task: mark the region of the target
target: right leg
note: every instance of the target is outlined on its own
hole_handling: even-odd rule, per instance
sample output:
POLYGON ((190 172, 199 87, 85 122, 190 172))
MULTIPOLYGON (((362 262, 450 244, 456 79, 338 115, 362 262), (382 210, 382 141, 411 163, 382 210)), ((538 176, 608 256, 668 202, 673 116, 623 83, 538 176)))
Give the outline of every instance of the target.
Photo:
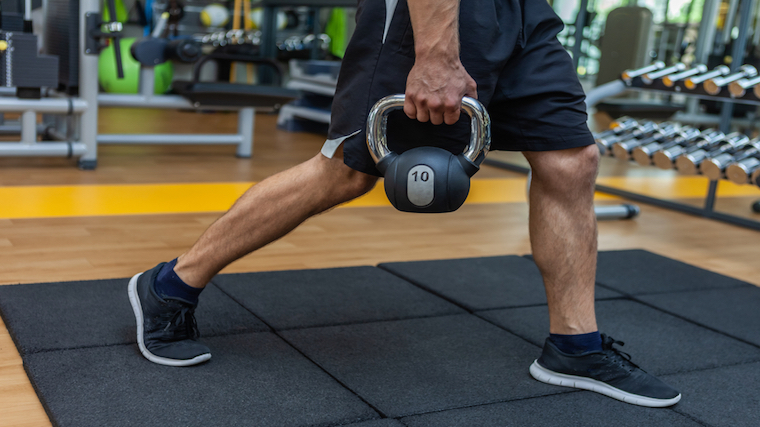
POLYGON ((345 165, 339 151, 332 159, 319 154, 306 162, 270 177, 252 187, 233 205, 231 209, 210 226, 188 252, 180 256, 174 269, 178 276, 189 286, 203 288, 213 276, 230 263, 282 237, 310 217, 365 194, 376 184, 377 177, 356 171, 345 165))
POLYGON ((374 176, 356 171, 344 165, 340 150, 331 159, 319 154, 310 160, 271 177, 252 187, 219 219, 213 223, 187 253, 181 256, 175 265, 162 263, 152 269, 134 276, 129 282, 128 293, 137 323, 137 340, 141 353, 151 362, 173 366, 188 366, 207 361, 211 356, 209 348, 197 341, 199 334, 195 323, 194 312, 200 291, 216 273, 233 261, 283 236, 310 217, 364 194, 372 188, 378 179, 374 176))

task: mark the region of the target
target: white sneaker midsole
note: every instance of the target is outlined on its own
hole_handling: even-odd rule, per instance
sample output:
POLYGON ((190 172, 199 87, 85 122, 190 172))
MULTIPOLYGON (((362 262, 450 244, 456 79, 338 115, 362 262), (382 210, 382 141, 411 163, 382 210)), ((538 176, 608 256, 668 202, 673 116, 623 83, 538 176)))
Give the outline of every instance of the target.
POLYGON ((530 374, 537 380, 549 384, 593 391, 624 402, 647 407, 665 407, 673 405, 682 399, 680 395, 670 399, 660 399, 637 395, 629 393, 609 385, 603 382, 589 378, 558 373, 545 368, 539 364, 536 359, 530 367, 530 374))

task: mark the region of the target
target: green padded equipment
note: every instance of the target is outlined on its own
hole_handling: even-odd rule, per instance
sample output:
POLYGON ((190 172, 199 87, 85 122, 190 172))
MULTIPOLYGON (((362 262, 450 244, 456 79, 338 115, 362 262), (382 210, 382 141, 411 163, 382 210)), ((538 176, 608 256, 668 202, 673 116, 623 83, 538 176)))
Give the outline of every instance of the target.
MULTIPOLYGON (((99 58, 99 83, 104 91, 110 93, 119 93, 134 94, 138 93, 139 87, 140 63, 134 59, 130 52, 130 48, 136 39, 132 38, 124 38, 120 40, 122 60, 124 72, 124 79, 119 79, 117 74, 115 58, 115 50, 112 43, 102 51, 99 58)), ((163 94, 167 92, 171 86, 173 77, 173 66, 171 62, 167 61, 154 67, 155 79, 155 94, 163 94)))

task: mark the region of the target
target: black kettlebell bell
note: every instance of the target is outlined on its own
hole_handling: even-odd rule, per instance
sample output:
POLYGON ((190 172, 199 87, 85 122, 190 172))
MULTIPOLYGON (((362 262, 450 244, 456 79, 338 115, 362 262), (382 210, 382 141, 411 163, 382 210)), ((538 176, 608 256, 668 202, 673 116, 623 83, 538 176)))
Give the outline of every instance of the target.
POLYGON ((456 156, 441 148, 430 146, 417 147, 399 154, 389 150, 386 137, 388 113, 393 110, 403 108, 405 98, 403 94, 386 96, 376 103, 369 113, 367 125, 367 143, 370 153, 378 168, 385 178, 385 191, 392 205, 399 211, 425 213, 439 213, 455 211, 463 204, 469 192, 471 178, 478 170, 490 147, 490 117, 482 104, 470 97, 463 97, 462 108, 471 118, 471 132, 470 143, 463 153, 456 156))

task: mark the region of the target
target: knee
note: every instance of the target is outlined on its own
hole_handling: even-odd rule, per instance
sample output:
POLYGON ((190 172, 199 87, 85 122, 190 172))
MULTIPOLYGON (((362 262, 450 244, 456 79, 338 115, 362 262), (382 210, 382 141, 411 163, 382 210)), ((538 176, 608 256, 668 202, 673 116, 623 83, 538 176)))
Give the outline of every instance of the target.
POLYGON ((372 190, 378 181, 378 177, 359 172, 346 167, 348 170, 345 174, 344 185, 344 193, 347 197, 347 201, 361 196, 372 190))
POLYGON ((320 179, 327 181, 322 183, 331 190, 333 202, 338 203, 342 203, 352 200, 365 194, 373 188, 378 180, 378 177, 360 172, 352 169, 343 163, 342 158, 335 158, 329 159, 319 155, 314 159, 321 164, 320 169, 323 171, 320 179))
POLYGON ((538 182, 553 189, 570 194, 593 189, 598 170, 600 153, 598 149, 594 144, 586 147, 542 153, 529 159, 532 168, 534 181, 538 182))

